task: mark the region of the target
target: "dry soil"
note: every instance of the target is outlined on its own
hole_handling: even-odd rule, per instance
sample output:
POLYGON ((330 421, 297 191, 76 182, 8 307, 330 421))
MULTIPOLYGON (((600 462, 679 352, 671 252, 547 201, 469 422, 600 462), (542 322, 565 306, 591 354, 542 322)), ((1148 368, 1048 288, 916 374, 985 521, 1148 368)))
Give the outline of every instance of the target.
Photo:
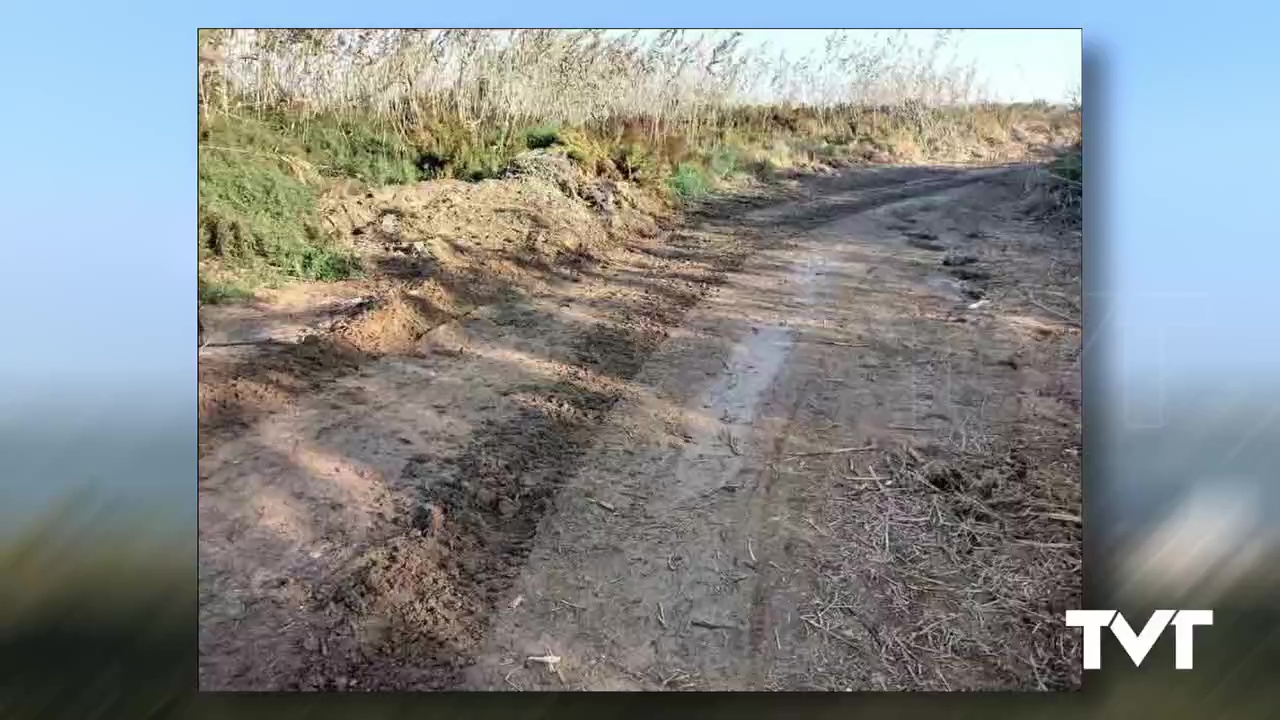
MULTIPOLYGON (((386 279, 290 289, 248 306, 208 309, 201 360, 200 555, 200 678, 202 689, 787 690, 1072 688, 1079 684, 1074 636, 1061 622, 1063 609, 1078 606, 1081 583, 1079 309, 1080 240, 1075 231, 1040 224, 1025 213, 1027 167, 855 170, 709 203, 679 224, 611 225, 599 236, 511 273, 532 280, 496 284, 467 279, 466 249, 397 265, 386 279)), ((350 225, 407 232, 375 212, 350 225)))

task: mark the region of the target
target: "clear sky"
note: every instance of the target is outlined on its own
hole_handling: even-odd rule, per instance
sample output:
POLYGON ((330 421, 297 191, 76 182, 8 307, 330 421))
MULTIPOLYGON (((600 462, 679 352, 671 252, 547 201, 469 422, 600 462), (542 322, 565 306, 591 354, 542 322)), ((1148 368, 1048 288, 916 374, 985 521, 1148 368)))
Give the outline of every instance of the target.
MULTIPOLYGON (((972 65, 977 71, 978 80, 993 101, 1028 101, 1040 99, 1056 102, 1069 100, 1081 86, 1082 48, 1081 31, 1077 29, 998 29, 994 30, 958 30, 951 33, 951 46, 944 60, 954 59, 962 65, 972 65)), ((792 60, 811 52, 821 52, 825 40, 832 31, 823 29, 746 29, 742 31, 744 45, 760 47, 767 45, 774 52, 785 52, 792 60)), ((938 30, 900 30, 911 47, 926 48, 934 42, 938 30)), ((890 30, 854 30, 841 30, 857 41, 873 45, 885 42, 890 30)), ((716 36, 730 31, 691 31, 716 36)))
MULTIPOLYGON (((1081 81, 1082 47, 1080 30, 1008 29, 1004 30, 966 30, 954 33, 954 56, 963 64, 971 64, 978 70, 978 77, 994 99, 1008 101, 1028 101, 1038 99, 1066 101, 1071 92, 1079 89, 1081 81)), ((744 40, 756 44, 768 43, 771 47, 798 55, 821 48, 828 30, 746 30, 744 40)), ((931 30, 909 30, 905 33, 911 45, 928 46, 937 33, 931 30)), ((855 38, 871 42, 886 32, 870 30, 849 31, 855 38)))

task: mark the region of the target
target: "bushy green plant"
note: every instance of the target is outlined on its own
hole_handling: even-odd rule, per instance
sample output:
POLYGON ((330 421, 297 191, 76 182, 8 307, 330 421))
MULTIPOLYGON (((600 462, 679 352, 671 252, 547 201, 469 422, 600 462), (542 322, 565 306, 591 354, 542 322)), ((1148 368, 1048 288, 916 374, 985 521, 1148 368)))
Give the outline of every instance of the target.
POLYGON ((526 149, 529 136, 525 133, 508 133, 505 128, 500 127, 483 130, 466 127, 455 119, 451 120, 437 118, 408 134, 418 154, 419 175, 425 179, 453 178, 472 181, 498 177, 514 156, 526 149))
POLYGON ((544 149, 561 142, 559 130, 557 126, 549 124, 544 124, 533 127, 527 129, 524 134, 524 140, 526 148, 531 150, 544 149))
POLYGON ((303 279, 332 280, 350 276, 359 271, 358 263, 351 253, 339 248, 321 230, 316 210, 314 189, 298 177, 297 160, 244 148, 204 147, 200 153, 198 195, 199 234, 203 255, 216 257, 230 264, 246 266, 265 265, 281 275, 303 279))
POLYGON ((683 200, 695 199, 707 193, 711 185, 710 180, 705 169, 692 163, 681 163, 668 181, 668 186, 677 196, 683 200))
POLYGON ((410 144, 405 136, 383 123, 378 123, 372 119, 342 119, 323 117, 310 120, 300 125, 298 135, 308 157, 329 175, 354 178, 373 184, 399 184, 417 181, 421 178, 418 162, 419 152, 410 144))
POLYGON ((216 304, 253 298, 254 293, 250 282, 243 280, 214 280, 198 277, 198 296, 200 304, 216 304))

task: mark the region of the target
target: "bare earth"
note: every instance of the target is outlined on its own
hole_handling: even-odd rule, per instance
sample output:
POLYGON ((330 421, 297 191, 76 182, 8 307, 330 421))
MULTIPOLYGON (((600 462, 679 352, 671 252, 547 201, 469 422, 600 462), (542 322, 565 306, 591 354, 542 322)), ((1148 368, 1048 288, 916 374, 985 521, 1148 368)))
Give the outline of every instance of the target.
POLYGON ((1024 212, 1024 168, 857 171, 808 180, 780 196, 714 202, 683 228, 659 231, 546 271, 529 293, 501 292, 453 314, 416 310, 414 297, 379 294, 359 283, 287 293, 260 307, 211 309, 204 322, 213 343, 201 352, 200 564, 201 689, 665 690, 1064 689, 1079 686, 1074 635, 1060 621, 1081 595, 1079 236, 1030 221, 1024 212))

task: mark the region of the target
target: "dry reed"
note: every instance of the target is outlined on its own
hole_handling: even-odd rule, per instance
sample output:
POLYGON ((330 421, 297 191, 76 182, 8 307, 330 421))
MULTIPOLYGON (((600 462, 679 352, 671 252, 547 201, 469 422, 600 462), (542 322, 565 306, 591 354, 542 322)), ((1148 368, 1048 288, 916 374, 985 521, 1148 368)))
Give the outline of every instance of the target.
POLYGON ((448 117, 476 126, 518 128, 543 121, 597 127, 626 119, 641 120, 653 137, 676 132, 695 135, 750 106, 813 108, 820 124, 841 120, 852 108, 894 108, 919 115, 923 108, 967 105, 981 100, 973 66, 956 61, 952 34, 939 32, 929 47, 910 44, 902 32, 864 39, 843 31, 830 32, 822 49, 797 58, 744 44, 740 32, 705 33, 673 29, 657 31, 451 29, 447 30, 213 30, 202 35, 202 61, 213 80, 202 82, 202 106, 224 110, 289 108, 302 113, 356 113, 397 120, 448 117))

